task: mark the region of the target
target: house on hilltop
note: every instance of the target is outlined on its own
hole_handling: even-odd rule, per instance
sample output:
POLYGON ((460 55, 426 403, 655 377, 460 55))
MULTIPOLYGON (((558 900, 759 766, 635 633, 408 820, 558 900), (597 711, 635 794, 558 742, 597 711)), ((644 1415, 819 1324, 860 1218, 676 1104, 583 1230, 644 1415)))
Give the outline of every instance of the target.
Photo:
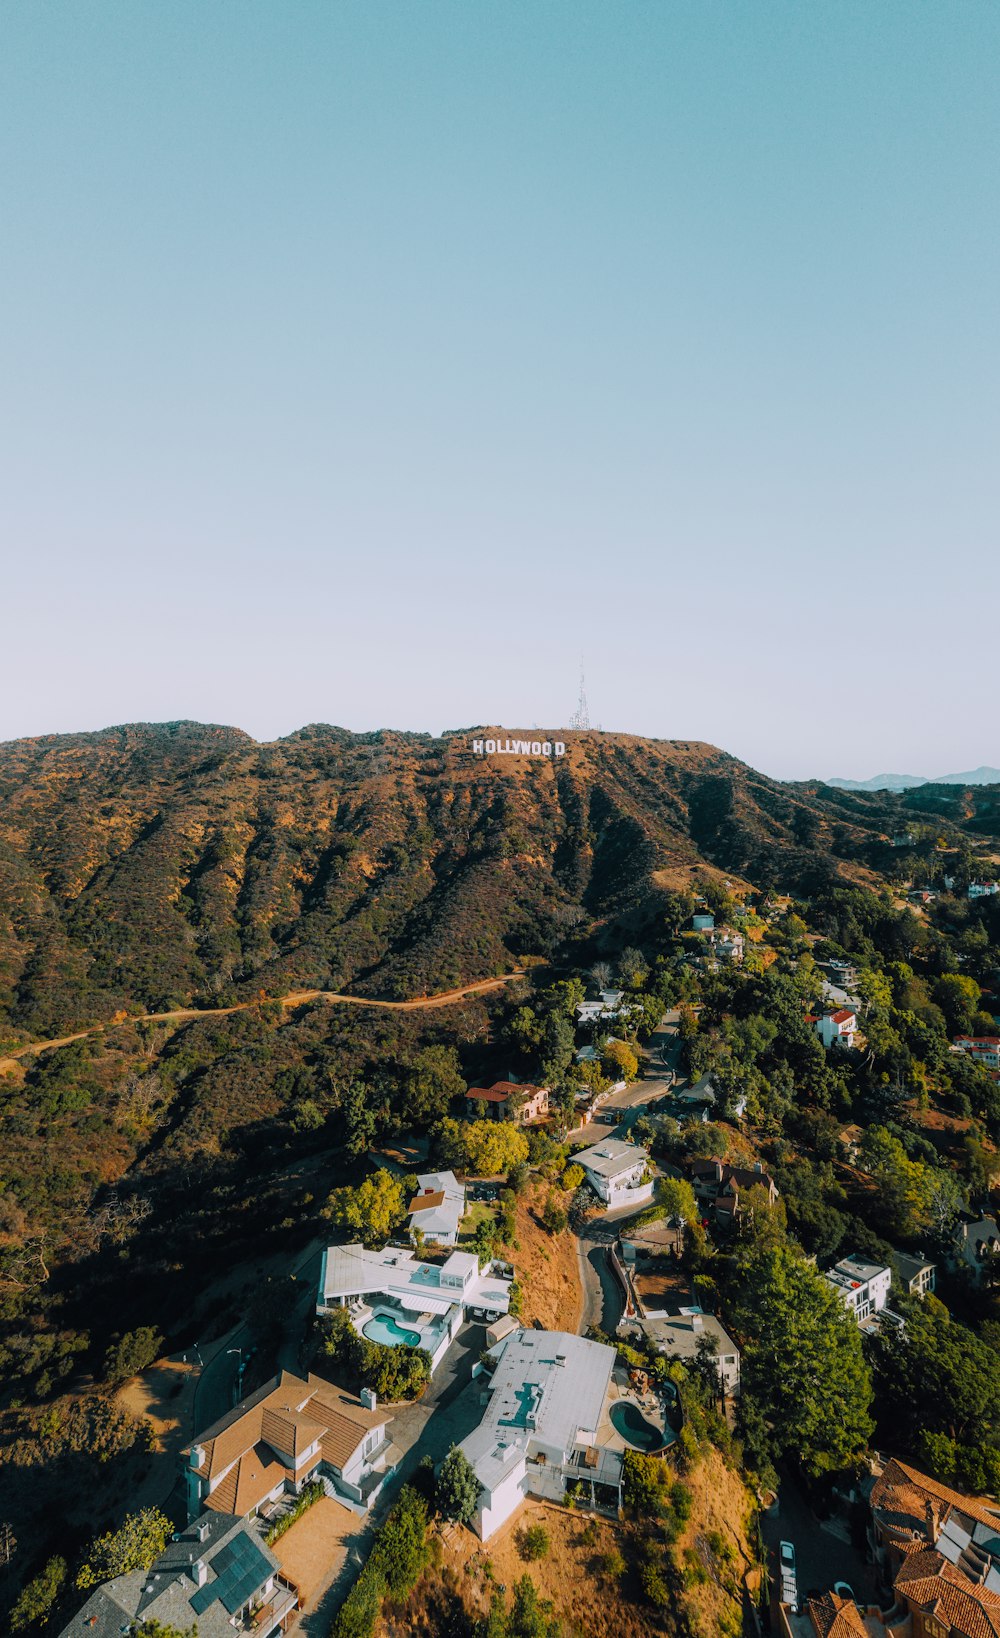
POLYGON ((645 1178, 649 1163, 647 1152, 637 1145, 610 1136, 589 1148, 575 1153, 572 1159, 583 1168, 586 1179, 600 1200, 611 1210, 627 1204, 637 1208, 653 1196, 656 1181, 645 1178))
POLYGON ((300 1604, 298 1588, 281 1570, 277 1559, 255 1530, 244 1519, 211 1511, 177 1534, 148 1569, 139 1569, 119 1576, 97 1588, 83 1607, 62 1630, 59 1638, 118 1638, 133 1631, 140 1623, 153 1622, 184 1632, 196 1629, 200 1638, 233 1638, 234 1629, 267 1638, 287 1631, 300 1604))
POLYGON ((386 1431, 393 1418, 377 1406, 375 1395, 366 1389, 358 1399, 313 1373, 303 1380, 285 1371, 196 1438, 188 1452, 185 1472, 189 1518, 206 1509, 247 1519, 264 1512, 284 1494, 297 1494, 307 1482, 322 1481, 327 1493, 368 1509, 392 1470, 390 1460, 395 1451, 386 1431))
POLYGON ((322 1317, 341 1307, 347 1308, 355 1331, 368 1340, 386 1345, 404 1344, 425 1349, 435 1370, 464 1321, 477 1313, 490 1324, 509 1310, 511 1282, 509 1276, 495 1271, 492 1264, 481 1272, 476 1254, 454 1250, 441 1265, 416 1260, 412 1251, 389 1246, 379 1252, 356 1244, 329 1246, 323 1254, 316 1312, 322 1317))
POLYGON ((469 1088, 466 1094, 466 1112, 468 1119, 479 1120, 512 1121, 520 1125, 529 1125, 545 1119, 549 1112, 549 1088, 498 1080, 489 1088, 469 1088))
POLYGON ((814 1029, 827 1049, 834 1045, 847 1049, 853 1048, 857 1029, 857 1020, 855 1011, 850 1007, 840 1007, 832 1011, 826 1011, 820 1016, 811 1019, 814 1029))
POLYGON ((730 1226, 745 1208, 745 1197, 752 1188, 764 1189, 768 1205, 774 1206, 779 1197, 778 1188, 759 1160, 751 1168, 736 1166, 717 1160, 694 1160, 688 1163, 689 1175, 696 1197, 712 1211, 717 1222, 723 1226, 730 1226))
POLYGON ((498 1346, 494 1371, 480 1379, 487 1397, 482 1422, 459 1446, 474 1469, 481 1488, 472 1528, 487 1541, 531 1494, 562 1502, 568 1483, 585 1481, 610 1487, 620 1499, 623 1457, 600 1437, 616 1356, 615 1348, 570 1334, 529 1329, 515 1332, 498 1346))
POLYGON ((907 1294, 922 1297, 935 1291, 936 1281, 936 1264, 919 1255, 895 1251, 893 1257, 900 1285, 907 1294))
POLYGON ((892 1282, 892 1272, 889 1267, 866 1259, 858 1254, 849 1254, 824 1273, 824 1278, 832 1285, 859 1326, 869 1325, 886 1306, 892 1282))
POLYGON ((426 1241, 442 1245, 457 1245, 461 1220, 465 1211, 465 1190, 452 1171, 418 1175, 418 1192, 410 1202, 408 1209, 410 1237, 414 1240, 418 1234, 426 1241))
POLYGON ((954 1260, 957 1266, 968 1269, 975 1284, 980 1285, 993 1283, 1000 1274, 1000 1232, 994 1217, 984 1216, 977 1219, 966 1216, 959 1220, 953 1233, 954 1260))

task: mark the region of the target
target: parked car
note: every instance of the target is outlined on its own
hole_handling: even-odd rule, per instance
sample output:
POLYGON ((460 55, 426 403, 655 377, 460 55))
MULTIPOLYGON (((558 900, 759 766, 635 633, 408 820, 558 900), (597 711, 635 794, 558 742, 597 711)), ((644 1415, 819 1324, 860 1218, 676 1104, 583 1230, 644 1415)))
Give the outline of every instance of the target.
POLYGON ((788 1571, 794 1574, 796 1569, 796 1559, 794 1545, 788 1541, 780 1541, 778 1550, 779 1562, 783 1572, 788 1571))

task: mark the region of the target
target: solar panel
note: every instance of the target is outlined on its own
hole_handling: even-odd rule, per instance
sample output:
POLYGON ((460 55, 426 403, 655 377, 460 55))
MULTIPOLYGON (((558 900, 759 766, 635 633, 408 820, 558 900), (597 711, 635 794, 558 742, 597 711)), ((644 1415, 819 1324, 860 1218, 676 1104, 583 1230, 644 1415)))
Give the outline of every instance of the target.
POLYGON ((197 1590, 189 1600, 196 1613, 201 1614, 218 1598, 230 1614, 236 1613, 260 1587, 270 1574, 271 1566, 254 1542, 245 1534, 241 1532, 215 1554, 210 1563, 217 1577, 214 1581, 197 1590))

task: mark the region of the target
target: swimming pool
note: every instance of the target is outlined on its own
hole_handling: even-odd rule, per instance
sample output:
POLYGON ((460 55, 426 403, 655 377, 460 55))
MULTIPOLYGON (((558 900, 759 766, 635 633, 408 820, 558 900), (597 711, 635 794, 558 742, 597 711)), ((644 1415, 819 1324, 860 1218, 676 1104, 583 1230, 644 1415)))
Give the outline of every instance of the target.
POLYGON ((658 1450, 673 1442, 674 1436, 670 1430, 663 1432, 648 1421, 632 1401, 620 1400, 611 1406, 609 1415, 612 1425, 622 1438, 634 1447, 647 1452, 658 1450))
POLYGON ((391 1346, 405 1345, 416 1347, 420 1345, 421 1337, 419 1332, 408 1328, 401 1327, 392 1316, 380 1311, 363 1324, 362 1333, 367 1339, 380 1344, 391 1346))

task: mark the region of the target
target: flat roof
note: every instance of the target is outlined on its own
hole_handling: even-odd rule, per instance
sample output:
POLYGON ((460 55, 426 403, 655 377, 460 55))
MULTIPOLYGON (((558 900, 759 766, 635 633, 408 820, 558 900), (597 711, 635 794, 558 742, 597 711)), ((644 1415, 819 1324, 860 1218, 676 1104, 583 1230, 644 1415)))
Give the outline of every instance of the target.
POLYGON ((614 1177, 640 1163, 644 1163, 648 1158, 647 1152, 639 1146, 613 1137, 603 1140, 589 1148, 576 1153, 572 1159, 594 1173, 606 1178, 614 1177))
POLYGON ((615 1348, 570 1333, 521 1329, 501 1343, 496 1368, 487 1385, 490 1396, 480 1425, 461 1444, 485 1488, 492 1488, 535 1442, 569 1453, 579 1442, 595 1444, 616 1357, 615 1348))

